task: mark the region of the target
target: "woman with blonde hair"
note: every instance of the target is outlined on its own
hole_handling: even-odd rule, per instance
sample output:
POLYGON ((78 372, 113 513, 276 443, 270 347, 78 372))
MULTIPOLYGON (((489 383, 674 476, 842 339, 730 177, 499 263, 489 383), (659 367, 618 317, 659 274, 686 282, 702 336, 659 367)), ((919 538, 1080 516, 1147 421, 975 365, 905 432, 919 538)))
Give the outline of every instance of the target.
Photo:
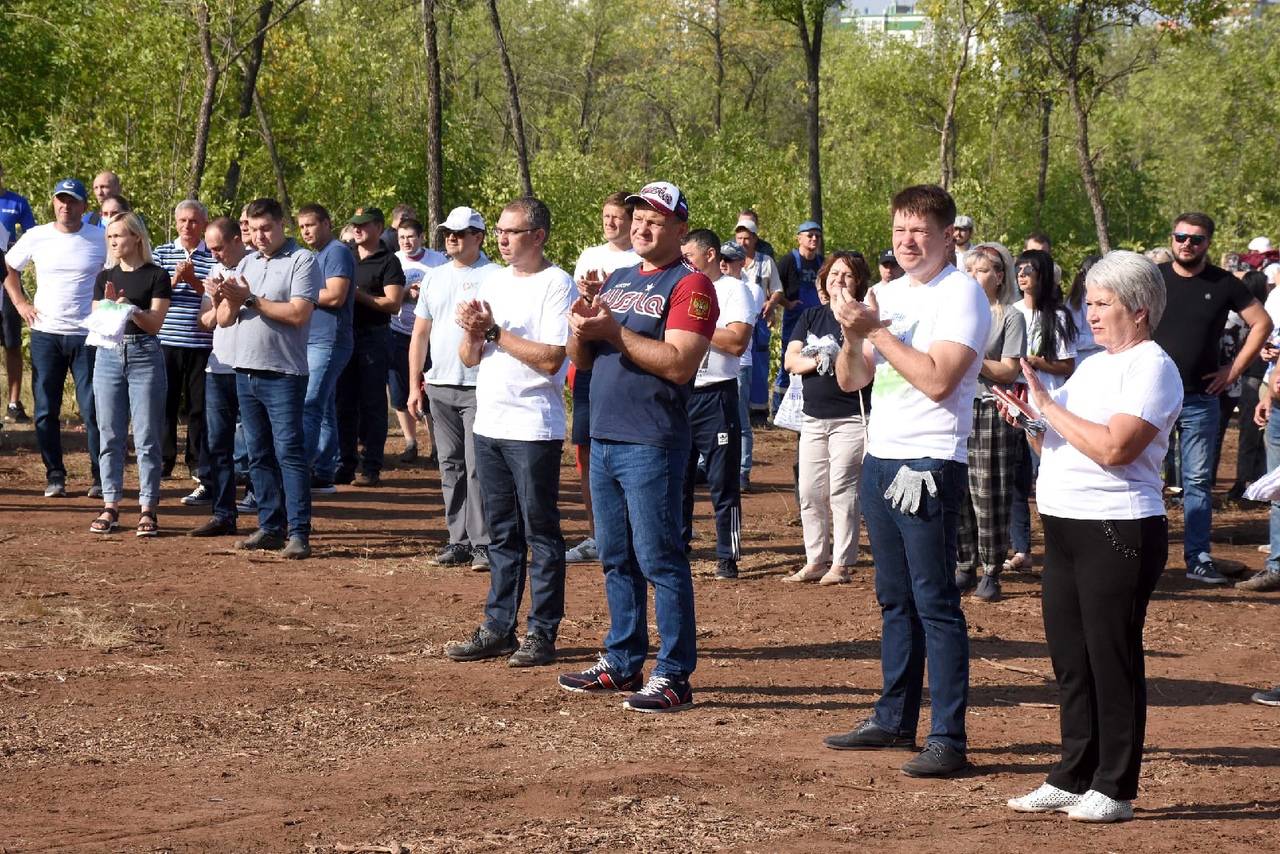
POLYGON ((118 530, 129 424, 132 419, 139 474, 140 518, 135 532, 140 538, 158 535, 156 509, 159 501, 162 464, 160 443, 163 432, 167 382, 163 355, 157 334, 170 305, 171 283, 168 274, 153 261, 144 223, 136 213, 126 212, 113 217, 106 225, 109 267, 98 274, 94 290, 95 302, 129 306, 131 310, 121 342, 116 347, 98 347, 92 380, 101 440, 100 461, 104 507, 89 529, 94 533, 109 534, 118 530))
POLYGON ((1021 430, 1008 424, 993 402, 992 388, 997 385, 1008 390, 1020 375, 1019 361, 1026 353, 1026 325, 1024 315, 1010 305, 1018 296, 1011 254, 998 243, 983 243, 966 253, 967 273, 981 285, 988 298, 992 321, 973 401, 973 427, 968 440, 968 468, 967 499, 961 502, 959 523, 957 528, 958 548, 956 583, 962 593, 974 590, 975 600, 997 602, 1003 595, 998 577, 1010 548, 1010 524, 1016 461, 1024 443, 1021 430), (977 579, 977 566, 983 566, 982 580, 977 579))
POLYGON ((841 287, 853 298, 862 300, 870 286, 870 270, 860 253, 846 251, 832 252, 818 273, 817 289, 822 305, 807 309, 799 318, 785 351, 784 366, 789 373, 801 375, 804 397, 799 446, 799 502, 806 556, 806 565, 782 580, 789 582, 817 582, 823 585, 847 584, 858 554, 860 525, 859 484, 866 439, 866 420, 870 407, 870 386, 856 392, 841 391, 835 373, 835 359, 843 343, 843 331, 830 308, 830 291, 841 287))

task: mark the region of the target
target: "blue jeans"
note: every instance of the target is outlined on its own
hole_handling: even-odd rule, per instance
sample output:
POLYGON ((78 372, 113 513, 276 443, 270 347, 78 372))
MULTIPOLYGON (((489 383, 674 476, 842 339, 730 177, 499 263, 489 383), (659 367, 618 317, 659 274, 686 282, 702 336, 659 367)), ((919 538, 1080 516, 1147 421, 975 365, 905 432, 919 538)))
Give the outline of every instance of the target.
POLYGON ((751 389, 754 365, 741 366, 738 377, 739 405, 739 416, 741 427, 741 447, 739 473, 741 477, 748 477, 753 466, 753 456, 754 438, 750 421, 751 389))
POLYGON ((1018 446, 1014 452, 1014 468, 1009 530, 1010 540, 1013 552, 1027 554, 1031 553, 1031 517, 1029 503, 1038 474, 1039 458, 1031 448, 1023 433, 1019 433, 1018 446))
POLYGON ((680 519, 684 474, 689 448, 673 449, 592 439, 590 475, 596 518, 596 541, 605 575, 605 590, 610 612, 610 628, 603 642, 610 665, 628 675, 640 672, 649 649, 647 610, 648 585, 654 586, 654 608, 660 643, 653 674, 675 678, 687 677, 696 667, 696 629, 691 569, 680 540, 680 519))
POLYGON ((337 383, 351 356, 351 347, 308 343, 307 351, 309 374, 304 405, 304 442, 306 457, 318 481, 333 482, 339 452, 336 401, 337 383))
POLYGON ((100 483, 100 440, 95 408, 92 377, 96 349, 86 344, 87 335, 61 335, 32 330, 29 343, 32 372, 35 434, 48 477, 56 475, 65 478, 66 471, 63 458, 60 419, 66 376, 69 369, 73 377, 78 405, 85 425, 93 483, 100 483))
POLYGON ((485 608, 485 628, 503 638, 515 632, 527 575, 531 598, 526 630, 554 641, 564 614, 565 584, 565 547, 558 508, 561 440, 531 441, 495 439, 475 434, 476 459, 490 539, 488 548, 491 584, 485 608))
POLYGON ((209 469, 209 481, 206 485, 212 492, 212 515, 223 523, 235 526, 238 514, 236 507, 236 425, 239 411, 237 391, 237 374, 206 373, 205 411, 209 469))
POLYGON ((104 503, 118 503, 122 496, 130 417, 132 417, 134 439, 139 475, 139 504, 144 507, 155 507, 159 504, 163 465, 161 445, 163 438, 167 381, 164 357, 159 339, 149 334, 125 335, 123 342, 114 349, 100 348, 96 352, 93 380, 101 447, 99 460, 104 503))
POLYGON ((249 455, 250 476, 259 505, 258 528, 270 534, 309 539, 312 513, 309 467, 305 458, 303 431, 303 408, 308 377, 267 371, 237 371, 237 390, 243 427, 249 455))
POLYGON ((379 475, 383 467, 384 453, 388 424, 387 376, 390 358, 390 327, 384 325, 354 331, 354 346, 349 362, 339 378, 337 389, 339 460, 339 469, 352 472, 359 468, 369 475, 379 475), (363 445, 363 459, 358 448, 363 445))
POLYGON ((884 689, 873 710, 872 721, 881 728, 904 737, 915 737, 927 662, 931 705, 931 728, 927 741, 943 743, 964 753, 966 747, 965 717, 968 699, 969 645, 966 622, 954 576, 957 560, 957 523, 968 469, 965 464, 934 459, 884 460, 867 454, 862 467, 861 499, 876 569, 875 590, 882 612, 881 654, 884 689), (910 516, 891 507, 884 494, 903 465, 914 471, 931 471, 939 493, 935 498, 923 492, 918 512, 910 516))
POLYGON ((1212 522, 1211 479, 1215 441, 1220 414, 1218 396, 1204 394, 1186 394, 1176 426, 1180 434, 1180 456, 1182 476, 1182 498, 1184 521, 1184 554, 1188 561, 1198 559, 1199 554, 1211 552, 1210 529, 1212 522))

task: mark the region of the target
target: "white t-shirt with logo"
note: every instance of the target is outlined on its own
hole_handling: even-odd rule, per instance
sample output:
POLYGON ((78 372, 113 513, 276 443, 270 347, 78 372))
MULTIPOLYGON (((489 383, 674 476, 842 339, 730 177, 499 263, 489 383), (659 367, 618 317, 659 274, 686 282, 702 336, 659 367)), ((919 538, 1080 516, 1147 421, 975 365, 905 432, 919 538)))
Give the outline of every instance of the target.
POLYGON ((990 304, 980 284, 948 264, 931 282, 912 287, 907 276, 872 288, 882 320, 890 320, 889 331, 911 348, 925 353, 935 341, 955 342, 972 350, 975 356, 959 384, 943 401, 934 402, 911 384, 875 350, 875 370, 868 438, 868 452, 883 460, 929 458, 967 462, 967 440, 972 428, 972 401, 991 322, 990 304))
MULTIPOLYGON (((477 374, 474 432, 487 438, 532 441, 565 439, 566 415, 563 390, 569 362, 567 356, 555 374, 546 374, 513 357, 497 344, 486 342, 477 374)), ((511 267, 501 268, 483 281, 477 298, 490 304, 496 325, 527 340, 558 346, 566 345, 569 334, 567 312, 579 295, 575 282, 561 269, 553 265, 531 276, 516 276, 511 267)))
POLYGON ((481 253, 476 262, 466 268, 450 263, 431 268, 423 280, 414 316, 433 321, 429 337, 432 367, 424 374, 427 385, 446 385, 475 386, 477 368, 466 368, 458 357, 458 348, 465 334, 456 322, 456 306, 459 302, 476 298, 481 284, 486 277, 501 268, 481 253))
MULTIPOLYGON (((1040 312, 1026 306, 1025 300, 1019 300, 1013 304, 1025 318, 1026 324, 1027 355, 1043 355, 1041 323, 1041 316, 1040 312)), ((1077 357, 1076 342, 1067 342, 1060 333, 1055 332, 1055 351, 1058 360, 1073 359, 1077 357)), ((1068 377, 1036 369, 1036 374, 1047 390, 1052 391, 1063 386, 1068 377)), ((1065 311, 1058 309, 1059 321, 1065 325, 1065 311)))
POLYGON ((1125 414, 1140 418, 1158 429, 1157 435, 1132 464, 1103 467, 1070 445, 1051 427, 1045 434, 1037 488, 1037 505, 1042 514, 1071 519, 1139 519, 1166 514, 1162 496, 1161 468, 1168 448, 1170 432, 1181 410, 1184 392, 1177 366, 1161 347, 1150 340, 1118 353, 1100 352, 1080 364, 1063 386, 1051 394, 1056 402, 1070 412, 1095 423, 1106 424, 1114 414, 1125 414))
MULTIPOLYGON (((727 328, 730 323, 744 323, 753 327, 758 311, 753 311, 753 303, 746 285, 736 277, 722 276, 714 282, 717 300, 720 309, 716 325, 717 330, 727 328)), ((695 388, 701 388, 715 383, 737 379, 741 358, 713 346, 709 347, 695 377, 695 388)), ((751 346, 749 341, 747 353, 751 346)))
POLYGON ((107 255, 104 229, 83 225, 74 233, 63 233, 52 222, 26 231, 6 254, 6 262, 10 268, 21 271, 33 260, 37 269, 37 285, 33 303, 40 314, 32 328, 45 333, 69 335, 85 335, 84 322, 92 310, 94 284, 97 275, 104 267, 107 255))
POLYGON ((641 263, 640 257, 632 250, 618 251, 612 244, 606 243, 596 246, 590 247, 582 251, 575 266, 573 276, 575 282, 585 277, 589 270, 600 270, 602 280, 615 270, 641 263))
POLYGON ((412 335, 417 300, 409 295, 409 289, 416 285, 420 287, 429 269, 449 263, 449 257, 443 253, 425 248, 419 258, 411 259, 402 250, 394 253, 399 260, 405 276, 404 297, 400 311, 390 319, 391 331, 405 335, 412 335))

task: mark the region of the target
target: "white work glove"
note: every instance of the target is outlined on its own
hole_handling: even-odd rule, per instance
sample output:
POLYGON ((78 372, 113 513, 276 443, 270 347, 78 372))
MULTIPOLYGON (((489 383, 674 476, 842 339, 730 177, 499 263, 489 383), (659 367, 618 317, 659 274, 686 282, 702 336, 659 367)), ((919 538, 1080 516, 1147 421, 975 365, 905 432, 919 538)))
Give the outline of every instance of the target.
POLYGON ((822 375, 834 375, 834 361, 842 346, 830 335, 819 338, 810 335, 806 344, 800 351, 800 355, 814 358, 817 363, 817 374, 822 375))
POLYGON ((904 464, 899 470, 884 496, 896 510, 905 514, 914 515, 919 509, 923 488, 927 488, 930 496, 937 497, 938 491, 932 473, 928 471, 916 472, 904 464))

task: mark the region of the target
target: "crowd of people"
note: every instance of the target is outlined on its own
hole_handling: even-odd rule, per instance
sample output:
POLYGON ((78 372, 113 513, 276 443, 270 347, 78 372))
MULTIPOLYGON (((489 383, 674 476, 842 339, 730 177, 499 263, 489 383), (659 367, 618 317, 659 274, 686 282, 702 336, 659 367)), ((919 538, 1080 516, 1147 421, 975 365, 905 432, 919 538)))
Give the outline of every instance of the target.
MULTIPOLYGON (((776 260, 753 210, 743 210, 730 241, 690 224, 689 199, 663 180, 605 198, 600 216, 605 243, 585 249, 571 275, 545 256, 553 215, 537 197, 513 198, 491 226, 501 265, 482 251, 491 228, 478 210, 456 206, 440 225, 445 253, 424 248, 424 228, 411 207, 359 207, 339 228, 319 203, 297 210, 298 243, 277 200, 256 198, 233 221, 187 199, 174 209, 174 241, 152 248, 144 218, 130 210, 115 173, 101 173, 91 186, 69 177, 52 188, 53 222, 37 226, 25 198, 0 194, 0 274, 5 274, 4 329, 12 421, 28 419, 21 402, 21 323, 29 326, 35 433, 46 471, 45 497, 68 494, 59 420, 69 371, 88 435, 92 495, 104 503, 89 532, 118 533, 130 423, 139 473, 137 537, 159 535, 160 482, 178 465, 178 421, 186 413, 184 462, 196 485, 181 501, 212 510, 190 537, 237 536, 242 513, 257 523, 234 547, 300 559, 311 556, 312 494, 380 486, 392 408, 412 462, 424 424, 438 465, 448 540, 433 561, 490 573, 481 624, 444 654, 462 663, 503 657, 512 668, 553 665, 565 603, 566 563, 600 562, 611 621, 597 663, 557 679, 568 692, 627 694, 623 707, 652 714, 692 708, 697 635, 690 561, 695 484, 705 479, 715 515, 716 579, 737 580, 742 552, 742 495, 751 491, 754 409, 790 407, 797 436, 794 474, 805 559, 784 582, 849 583, 865 519, 882 617, 882 691, 868 720, 823 741, 832 750, 915 749, 927 671, 931 718, 922 749, 901 767, 911 777, 948 777, 967 769, 968 633, 961 596, 989 604, 1001 601, 1001 573, 1029 566, 1032 488, 1044 527, 1043 606, 1046 638, 1061 694, 1062 756, 1038 790, 1010 801, 1011 808, 1104 823, 1132 818, 1147 713, 1142 638, 1147 605, 1168 558, 1167 490, 1184 512, 1186 578, 1213 585, 1228 581, 1211 551, 1212 485, 1228 392, 1253 375, 1257 406, 1237 392, 1239 410, 1272 467, 1280 465, 1280 419, 1270 419, 1280 375, 1257 370, 1280 356, 1269 286, 1280 265, 1269 245, 1219 268, 1207 262, 1215 225, 1203 212, 1179 215, 1164 262, 1123 250, 1086 260, 1065 294, 1047 235, 1033 233, 1016 257, 1001 243, 972 243, 975 225, 940 186, 910 186, 892 199, 892 246, 869 259, 858 251, 822 252, 822 224, 802 222, 794 249, 776 260), (589 536, 569 547, 560 524, 560 456, 566 437, 575 447, 589 536), (647 680, 649 587, 653 592, 658 651, 647 680), (769 340, 781 332, 782 368, 770 377, 769 340), (19 274, 35 265, 33 297, 19 274)), ((1274 504, 1267 564, 1238 588, 1280 591, 1280 503, 1274 504)), ((1261 476, 1256 460, 1238 471, 1238 486, 1261 476)), ((1253 699, 1280 707, 1280 688, 1253 699)))

